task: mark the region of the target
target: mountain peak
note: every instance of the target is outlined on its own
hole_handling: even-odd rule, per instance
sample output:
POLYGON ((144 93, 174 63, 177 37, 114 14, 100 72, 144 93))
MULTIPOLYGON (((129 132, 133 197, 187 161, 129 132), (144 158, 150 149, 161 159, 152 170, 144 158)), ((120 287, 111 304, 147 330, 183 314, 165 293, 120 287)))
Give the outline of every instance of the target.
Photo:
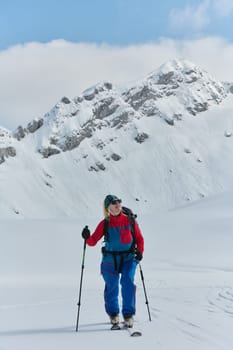
POLYGON ((227 92, 223 84, 214 80, 203 70, 191 62, 184 60, 170 60, 162 65, 155 71, 149 74, 145 79, 141 80, 135 85, 130 88, 124 93, 125 99, 136 111, 148 116, 157 115, 172 125, 176 119, 182 119, 186 115, 195 115, 200 112, 206 111, 211 104, 218 104, 226 97, 227 92))
POLYGON ((172 84, 175 82, 182 83, 180 82, 188 83, 192 83, 199 80, 205 79, 212 80, 208 74, 203 70, 199 67, 193 63, 187 60, 181 59, 174 59, 168 61, 160 66, 158 69, 150 74, 147 79, 151 80, 155 83, 163 85, 172 84))
POLYGON ((173 60, 169 60, 160 66, 159 70, 167 70, 172 71, 170 70, 178 71, 182 71, 197 70, 200 68, 192 62, 185 59, 171 59, 173 60))

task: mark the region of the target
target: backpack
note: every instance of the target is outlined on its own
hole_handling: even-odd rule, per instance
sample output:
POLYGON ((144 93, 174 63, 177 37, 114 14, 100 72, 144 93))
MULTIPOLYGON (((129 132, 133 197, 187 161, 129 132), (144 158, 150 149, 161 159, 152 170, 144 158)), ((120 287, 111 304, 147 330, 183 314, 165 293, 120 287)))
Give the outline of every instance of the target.
MULTIPOLYGON (((103 248, 102 246, 102 253, 105 254, 112 254, 114 259, 115 267, 115 269, 119 272, 121 271, 122 263, 123 265, 124 256, 126 256, 131 253, 134 253, 135 251, 135 220, 137 216, 131 209, 123 206, 122 209, 122 213, 128 216, 131 228, 132 240, 132 244, 129 250, 120 252, 116 251, 107 251, 104 246, 103 248), (116 257, 117 255, 121 255, 121 259, 120 266, 117 266, 116 257)), ((108 217, 104 219, 104 242, 108 242, 108 233, 109 219, 108 217)))

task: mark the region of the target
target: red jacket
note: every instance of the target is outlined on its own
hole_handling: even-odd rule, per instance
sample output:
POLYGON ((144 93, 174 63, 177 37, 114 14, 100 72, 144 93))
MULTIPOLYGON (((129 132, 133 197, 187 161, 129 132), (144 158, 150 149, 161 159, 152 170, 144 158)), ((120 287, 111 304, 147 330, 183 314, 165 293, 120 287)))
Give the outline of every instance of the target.
MULTIPOLYGON (((113 230, 119 234, 119 241, 123 244, 128 244, 129 242, 132 238, 130 222, 128 216, 124 214, 122 212, 117 216, 110 215, 109 220, 109 225, 108 227, 110 231, 113 230)), ((94 232, 86 241, 89 246, 93 246, 96 245, 99 240, 104 236, 104 224, 105 220, 102 220, 98 225, 95 230, 94 232)), ((143 254, 144 250, 144 239, 141 232, 139 227, 136 221, 135 222, 135 243, 138 251, 143 254)))

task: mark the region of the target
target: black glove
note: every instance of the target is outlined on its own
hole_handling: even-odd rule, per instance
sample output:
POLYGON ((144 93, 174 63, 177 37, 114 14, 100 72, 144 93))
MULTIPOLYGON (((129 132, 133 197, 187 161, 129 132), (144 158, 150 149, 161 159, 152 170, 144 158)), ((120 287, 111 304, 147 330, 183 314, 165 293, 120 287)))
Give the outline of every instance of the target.
POLYGON ((88 227, 89 226, 85 226, 85 227, 82 231, 82 235, 83 239, 87 240, 90 236, 90 231, 88 227))
POLYGON ((143 257, 142 253, 141 253, 137 251, 135 254, 135 258, 137 261, 141 261, 143 257))

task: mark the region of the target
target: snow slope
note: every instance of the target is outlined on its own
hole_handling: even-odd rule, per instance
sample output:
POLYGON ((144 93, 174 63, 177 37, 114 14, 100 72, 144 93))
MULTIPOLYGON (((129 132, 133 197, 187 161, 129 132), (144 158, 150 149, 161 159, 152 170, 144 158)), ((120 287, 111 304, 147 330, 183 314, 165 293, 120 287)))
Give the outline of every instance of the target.
POLYGON ((81 230, 86 223, 93 230, 101 217, 97 215, 92 218, 44 220, 1 220, 0 273, 0 348, 7 350, 20 349, 24 350, 35 349, 75 349, 79 348, 114 349, 131 347, 138 349, 144 348, 191 350, 231 350, 233 342, 232 330, 233 304, 233 268, 232 247, 233 243, 232 226, 233 193, 231 191, 224 194, 197 201, 170 211, 159 212, 154 208, 151 214, 140 215, 138 219, 145 237, 146 249, 142 264, 153 322, 149 322, 139 272, 136 277, 137 289, 137 309, 136 322, 144 332, 141 338, 130 338, 127 332, 123 331, 110 332, 103 305, 103 282, 99 273, 100 245, 93 248, 88 247, 86 255, 79 332, 75 332, 77 305, 83 242, 80 236, 81 230))

